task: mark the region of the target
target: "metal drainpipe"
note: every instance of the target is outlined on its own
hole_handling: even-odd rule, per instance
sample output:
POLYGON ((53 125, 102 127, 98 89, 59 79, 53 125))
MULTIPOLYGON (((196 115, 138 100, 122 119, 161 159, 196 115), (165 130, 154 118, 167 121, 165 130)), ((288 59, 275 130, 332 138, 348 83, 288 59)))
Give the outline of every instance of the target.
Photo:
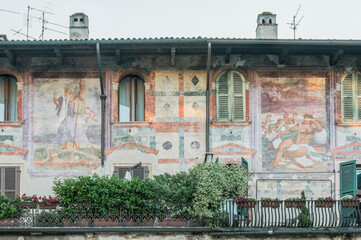
POLYGON ((101 166, 104 167, 105 153, 105 101, 107 97, 104 92, 104 88, 102 74, 101 62, 100 49, 100 44, 98 43, 96 43, 96 47, 97 57, 98 68, 100 83, 101 93, 100 97, 101 101, 101 166))
POLYGON ((210 135, 209 118, 209 103, 210 91, 209 87, 210 85, 210 71, 211 53, 211 42, 208 42, 208 46, 207 63, 207 77, 206 96, 206 152, 207 154, 210 150, 209 144, 210 145, 209 139, 210 135))

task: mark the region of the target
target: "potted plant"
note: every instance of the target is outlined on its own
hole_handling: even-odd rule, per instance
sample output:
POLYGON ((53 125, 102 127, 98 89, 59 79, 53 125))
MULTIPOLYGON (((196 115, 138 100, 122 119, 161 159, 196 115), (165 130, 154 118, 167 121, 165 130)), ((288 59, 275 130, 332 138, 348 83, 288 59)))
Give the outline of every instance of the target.
POLYGON ((287 198, 285 201, 285 207, 288 208, 298 208, 302 207, 305 203, 305 201, 300 198, 287 198))
POLYGON ((342 207, 350 207, 354 208, 358 207, 360 202, 360 198, 357 196, 347 195, 343 197, 342 196, 341 201, 342 207))
POLYGON ((266 197, 268 198, 262 198, 261 201, 261 206, 264 207, 278 208, 280 205, 281 201, 277 198, 273 199, 273 198, 266 197))
POLYGON ((317 207, 321 207, 332 208, 335 202, 335 200, 331 197, 319 197, 315 202, 315 206, 317 207))
POLYGON ((55 209, 59 200, 57 196, 53 197, 51 196, 45 197, 47 196, 41 197, 37 197, 36 193, 35 195, 29 196, 24 193, 21 197, 18 197, 18 200, 20 200, 21 204, 24 208, 36 208, 39 206, 40 208, 47 209, 55 209))
POLYGON ((38 198, 36 195, 30 196, 29 196, 24 193, 21 197, 18 197, 18 199, 21 203, 21 206, 24 208, 37 208, 38 198))
POLYGON ((237 207, 240 208, 254 208, 256 202, 254 198, 243 197, 239 197, 238 199, 237 197, 237 207))

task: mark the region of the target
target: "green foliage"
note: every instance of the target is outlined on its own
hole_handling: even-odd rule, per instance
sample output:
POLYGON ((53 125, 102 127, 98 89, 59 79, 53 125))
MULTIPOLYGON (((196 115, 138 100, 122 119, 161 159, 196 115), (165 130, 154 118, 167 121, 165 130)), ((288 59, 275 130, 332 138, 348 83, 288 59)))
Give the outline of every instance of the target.
MULTIPOLYGON (((76 178, 71 178, 60 180, 55 180, 54 183, 53 189, 60 201, 65 204, 78 203, 91 204, 91 209, 88 211, 95 211, 104 215, 115 212, 120 209, 125 210, 129 213, 139 213, 149 210, 149 202, 151 198, 151 194, 149 180, 141 180, 138 178, 130 180, 119 179, 113 175, 112 177, 106 176, 100 176, 95 174, 91 176, 80 176, 76 178)), ((77 210, 71 209, 73 211, 77 210)))
MULTIPOLYGON (((298 226, 301 227, 312 227, 313 223, 310 218, 309 210, 306 206, 305 204, 301 207, 300 211, 301 210, 297 218, 299 222, 298 221, 298 226)), ((301 193, 301 200, 305 201, 306 199, 305 193, 303 190, 301 193)))
POLYGON ((185 203, 192 203, 196 189, 196 184, 189 174, 185 172, 181 172, 174 175, 167 173, 161 175, 155 176, 152 182, 152 194, 153 198, 159 201, 169 203, 178 203, 182 204, 185 203))
POLYGON ((171 213, 173 217, 178 216, 189 216, 192 211, 192 205, 194 198, 194 194, 196 191, 196 184, 194 180, 191 175, 185 172, 181 172, 173 175, 167 173, 160 175, 154 176, 154 180, 149 183, 151 183, 152 195, 153 201, 159 204, 157 208, 158 212, 167 211, 171 213))
POLYGON ((197 164, 189 172, 190 176, 196 184, 196 191, 194 194, 194 217, 198 219, 204 220, 210 225, 213 223, 210 221, 218 211, 225 199, 234 199, 244 194, 245 190, 248 186, 249 172, 238 165, 230 164, 232 165, 227 165, 215 163, 211 163, 209 164, 197 164))
POLYGON ((62 223, 62 219, 60 215, 56 212, 49 212, 43 211, 35 217, 35 225, 38 227, 57 226, 61 225, 62 223))
POLYGON ((13 204, 18 201, 10 199, 4 195, 1 195, 0 198, 0 219, 12 219, 17 218, 20 216, 21 212, 21 208, 19 205, 13 204))

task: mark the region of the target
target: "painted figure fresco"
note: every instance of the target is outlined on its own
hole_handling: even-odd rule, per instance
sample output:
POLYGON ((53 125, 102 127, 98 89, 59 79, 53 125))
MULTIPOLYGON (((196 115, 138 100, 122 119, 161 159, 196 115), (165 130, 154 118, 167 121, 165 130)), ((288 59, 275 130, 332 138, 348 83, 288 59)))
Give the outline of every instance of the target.
POLYGON ((324 79, 311 78, 309 79, 282 79, 271 80, 265 79, 262 83, 262 140, 263 162, 263 168, 273 171, 285 170, 286 171, 297 171, 315 168, 322 169, 326 169, 325 156, 326 137, 325 124, 325 96, 324 79))
POLYGON ((97 86, 97 81, 93 79, 65 79, 63 80, 35 79, 35 102, 38 103, 35 107, 35 143, 34 164, 35 170, 46 171, 77 171, 88 172, 96 168, 99 164, 100 126, 98 121, 99 105, 99 94, 97 86), (43 109, 38 109, 39 104, 43 109))
POLYGON ((57 139, 59 144, 63 145, 63 149, 70 148, 80 148, 79 144, 86 144, 88 143, 81 126, 78 122, 78 118, 84 116, 85 106, 85 101, 82 97, 84 90, 84 83, 80 80, 79 84, 80 88, 79 92, 72 94, 72 90, 68 88, 64 88, 64 96, 62 96, 57 99, 56 97, 56 93, 53 94, 53 100, 56 106, 56 113, 58 118, 63 112, 64 118, 58 128, 57 133, 57 139))

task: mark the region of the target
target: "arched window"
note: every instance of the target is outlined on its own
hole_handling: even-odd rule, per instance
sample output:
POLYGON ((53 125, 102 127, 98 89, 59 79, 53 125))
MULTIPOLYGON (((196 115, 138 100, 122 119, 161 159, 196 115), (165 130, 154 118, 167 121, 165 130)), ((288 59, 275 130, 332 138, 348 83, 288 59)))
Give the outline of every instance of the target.
POLYGON ((0 121, 17 121, 17 83, 15 78, 9 75, 1 75, 0 78, 0 121))
POLYGON ((342 121, 345 122, 361 122, 361 74, 355 71, 349 73, 348 72, 342 81, 341 94, 341 101, 342 121))
POLYGON ((119 121, 122 122, 140 121, 144 121, 144 82, 137 76, 127 76, 121 80, 119 84, 119 121))
POLYGON ((269 20, 269 24, 272 24, 272 20, 270 18, 269 20))
POLYGON ((221 74, 218 78, 216 82, 216 89, 217 111, 217 121, 244 121, 246 116, 245 102, 245 81, 243 76, 239 73, 235 71, 226 71, 221 74))

